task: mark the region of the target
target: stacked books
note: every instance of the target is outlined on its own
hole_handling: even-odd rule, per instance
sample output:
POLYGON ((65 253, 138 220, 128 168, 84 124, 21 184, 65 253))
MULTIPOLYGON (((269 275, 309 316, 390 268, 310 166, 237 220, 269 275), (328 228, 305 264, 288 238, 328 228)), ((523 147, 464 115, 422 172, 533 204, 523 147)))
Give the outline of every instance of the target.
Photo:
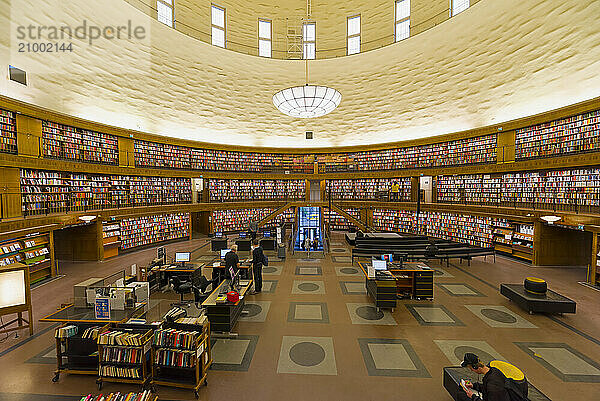
POLYGON ((106 395, 102 394, 95 396, 90 394, 86 396, 82 397, 80 401, 149 401, 157 399, 149 390, 147 390, 141 393, 111 393, 106 395))
POLYGON ((82 338, 89 339, 97 340, 101 327, 99 326, 96 326, 85 329, 82 335, 82 338))
POLYGON ((135 333, 119 331, 109 331, 101 334, 98 338, 98 344, 107 345, 132 346, 143 346, 143 333, 135 333))
POLYGON ((175 321, 176 323, 194 325, 203 325, 207 322, 207 317, 204 315, 200 317, 188 317, 180 318, 175 321))
POLYGON ((163 319, 166 321, 175 321, 185 316, 187 312, 183 309, 178 307, 173 307, 164 315, 163 319))
POLYGON ((77 326, 71 325, 70 325, 56 329, 55 336, 57 338, 66 338, 71 337, 77 334, 78 330, 77 326))
POLYGON ((115 377, 133 379, 138 379, 142 377, 138 368, 128 368, 113 366, 109 366, 103 365, 105 366, 100 366, 99 371, 101 377, 115 377))

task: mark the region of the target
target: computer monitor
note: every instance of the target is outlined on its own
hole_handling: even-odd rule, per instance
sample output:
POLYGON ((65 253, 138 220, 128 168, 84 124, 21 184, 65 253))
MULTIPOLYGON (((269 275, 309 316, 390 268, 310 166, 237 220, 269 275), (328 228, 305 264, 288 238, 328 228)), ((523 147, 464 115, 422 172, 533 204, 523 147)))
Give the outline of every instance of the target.
POLYGON ((221 238, 223 235, 223 233, 221 232, 215 232, 214 234, 215 238, 221 238))
POLYGON ((240 232, 239 234, 239 238, 243 238, 242 239, 247 237, 247 233, 245 232, 240 232))
POLYGON ((271 237, 271 232, 269 231, 265 231, 263 234, 264 237, 267 238, 271 237))
POLYGON ((387 270, 387 262, 384 260, 379 260, 376 259, 372 260, 372 265, 375 270, 376 271, 380 271, 387 270))
POLYGON ((381 259, 382 260, 384 260, 388 262, 393 262, 393 254, 391 253, 387 254, 382 254, 381 259))
POLYGON ((226 254, 232 250, 230 249, 221 249, 220 252, 220 258, 223 259, 224 259, 226 254))
POLYGON ((178 262, 189 262, 190 260, 190 252, 176 252, 175 255, 175 261, 178 262))

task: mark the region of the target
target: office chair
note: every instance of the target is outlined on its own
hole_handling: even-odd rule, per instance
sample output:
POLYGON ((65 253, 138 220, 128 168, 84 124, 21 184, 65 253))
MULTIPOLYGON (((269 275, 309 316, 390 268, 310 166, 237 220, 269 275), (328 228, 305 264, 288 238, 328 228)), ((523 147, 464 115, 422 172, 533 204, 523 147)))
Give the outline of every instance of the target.
POLYGON ((182 304, 184 301, 184 294, 185 294, 189 293, 193 286, 191 281, 183 281, 177 276, 173 276, 170 281, 174 291, 179 294, 180 294, 182 304))

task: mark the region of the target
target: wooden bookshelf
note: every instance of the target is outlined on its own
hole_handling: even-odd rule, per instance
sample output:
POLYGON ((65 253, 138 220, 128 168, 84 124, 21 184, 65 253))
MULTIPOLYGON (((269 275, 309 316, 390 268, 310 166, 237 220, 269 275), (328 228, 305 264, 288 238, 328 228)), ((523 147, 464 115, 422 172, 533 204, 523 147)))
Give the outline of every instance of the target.
POLYGON ((74 160, 86 163, 94 163, 114 165, 118 164, 118 139, 116 136, 92 131, 48 121, 42 121, 42 144, 41 148, 43 157, 59 159, 74 160))
MULTIPOLYGON (((254 208, 252 209, 242 209, 220 210, 212 211, 211 216, 212 232, 216 232, 231 233, 248 230, 248 225, 250 220, 259 221, 268 216, 276 210, 272 208, 254 208)), ((267 223, 261 228, 273 228, 280 224, 285 223, 293 222, 295 217, 293 209, 289 209, 284 212, 267 223)))
POLYGON ((9 266, 16 263, 21 263, 28 266, 30 275, 30 281, 32 284, 50 277, 55 273, 53 272, 54 258, 50 233, 37 233, 31 235, 0 242, 0 267, 9 266))
POLYGON ((503 219, 498 219, 494 222, 493 231, 493 243, 497 252, 531 262, 533 262, 534 248, 534 225, 516 222, 503 219))
POLYGON ((103 221, 102 224, 102 238, 104 257, 102 258, 106 259, 111 257, 118 256, 120 247, 122 243, 120 239, 121 237, 121 227, 119 221, 103 221))
POLYGON ((304 200, 306 191, 305 186, 305 180, 234 180, 210 179, 208 184, 210 200, 212 202, 245 201, 252 200, 277 200, 284 201, 304 200))
POLYGON ((375 229, 379 231, 400 232, 408 233, 415 232, 415 226, 416 212, 412 211, 379 209, 373 209, 373 225, 375 229))
MULTIPOLYGON (((343 216, 339 214, 334 210, 330 210, 329 208, 324 208, 324 219, 326 223, 331 230, 344 231, 349 231, 351 228, 356 229, 358 228, 347 219, 343 216)), ((352 216, 359 220, 361 219, 360 213, 360 209, 356 208, 344 208, 343 210, 352 216)))
POLYGON ((600 109, 590 112, 576 115, 516 130, 516 160, 550 157, 560 155, 596 151, 600 149, 600 109))
POLYGON ((488 204, 502 206, 569 211, 583 211, 595 213, 600 212, 600 168, 581 168, 577 169, 544 170, 539 171, 507 173, 495 175, 472 175, 438 176, 436 188, 438 202, 445 203, 475 204, 488 204))
POLYGON ((126 250, 170 240, 186 238, 190 237, 190 213, 176 213, 174 214, 165 214, 124 219, 120 220, 120 230, 121 250, 126 250))
POLYGON ((326 181, 325 190, 325 197, 327 198, 331 192, 332 200, 390 200, 392 183, 396 182, 400 185, 399 201, 411 201, 411 177, 403 177, 401 178, 387 178, 328 180, 326 181))
POLYGON ((7 153, 17 153, 16 120, 15 113, 4 109, 0 109, 0 152, 7 153))
POLYGON ((191 203, 191 180, 187 178, 128 176, 57 172, 21 169, 21 181, 22 211, 25 216, 56 213, 64 212, 140 206, 191 203))

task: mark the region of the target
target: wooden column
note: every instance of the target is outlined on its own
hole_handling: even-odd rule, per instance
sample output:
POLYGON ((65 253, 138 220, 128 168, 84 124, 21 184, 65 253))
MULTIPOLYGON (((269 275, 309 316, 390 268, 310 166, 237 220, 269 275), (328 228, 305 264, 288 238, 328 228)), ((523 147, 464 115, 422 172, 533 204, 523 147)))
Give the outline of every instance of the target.
POLYGON ((29 117, 19 114, 16 115, 17 132, 17 141, 18 155, 25 157, 33 157, 37 158, 42 156, 42 121, 40 120, 29 117))
POLYGON ((20 181, 20 172, 18 168, 0 167, 0 218, 8 218, 19 217, 22 215, 22 211, 20 181))
POLYGON ((119 166, 124 167, 135 167, 134 148, 134 139, 130 138, 120 137, 118 139, 119 162, 119 166))
POLYGON ((592 232, 593 237, 592 240, 591 255, 591 259, 589 273, 588 282, 594 285, 597 283, 597 265, 598 255, 597 257, 598 249, 598 233, 592 232))
POLYGON ((504 132, 499 132, 497 136, 497 163, 510 163, 515 161, 516 134, 515 131, 508 131, 504 132))

